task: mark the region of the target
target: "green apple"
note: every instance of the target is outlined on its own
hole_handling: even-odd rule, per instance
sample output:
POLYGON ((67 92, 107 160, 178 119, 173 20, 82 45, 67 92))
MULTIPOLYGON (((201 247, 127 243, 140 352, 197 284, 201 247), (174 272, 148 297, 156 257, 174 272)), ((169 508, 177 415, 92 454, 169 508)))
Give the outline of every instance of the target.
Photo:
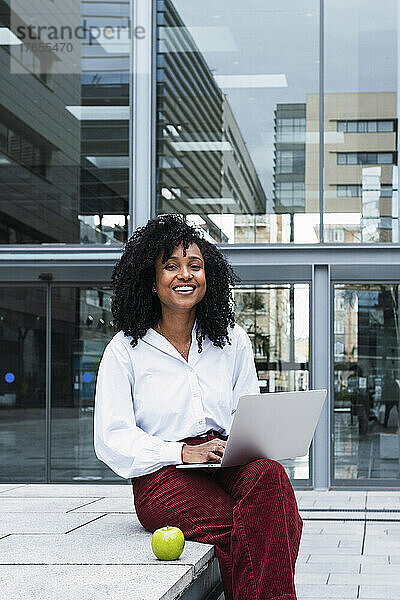
POLYGON ((151 542, 152 549, 156 557, 161 560, 174 560, 178 559, 184 549, 185 541, 184 534, 178 527, 170 526, 165 526, 154 531, 151 542))

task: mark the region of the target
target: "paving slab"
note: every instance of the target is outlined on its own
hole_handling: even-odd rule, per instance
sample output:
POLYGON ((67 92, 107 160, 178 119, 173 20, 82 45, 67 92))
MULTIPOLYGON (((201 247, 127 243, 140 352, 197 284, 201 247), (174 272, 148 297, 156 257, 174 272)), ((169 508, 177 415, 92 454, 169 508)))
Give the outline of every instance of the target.
MULTIPOLYGON (((86 519, 86 524, 70 534, 79 535, 86 535, 117 536, 122 537, 132 535, 132 532, 137 533, 138 531, 138 520, 136 514, 120 513, 122 514, 108 513, 98 518, 93 514, 90 518, 90 513, 83 513, 81 519, 84 515, 86 519)), ((139 532, 145 532, 145 529, 139 524, 139 532)), ((80 513, 73 512, 69 515, 80 514, 80 513)))
MULTIPOLYGON (((389 564, 389 555, 378 555, 373 556, 371 555, 368 556, 364 555, 354 554, 352 555, 346 555, 345 560, 348 564, 352 563, 359 564, 380 564, 384 565, 389 564)), ((310 553, 310 556, 307 562, 310 563, 328 563, 333 565, 340 564, 344 561, 343 556, 326 553, 325 554, 319 553, 310 553)))
POLYGON ((395 545, 400 548, 400 539, 398 535, 392 535, 376 533, 371 533, 369 531, 366 535, 366 544, 386 545, 390 546, 395 545))
MULTIPOLYGON (((350 498, 334 499, 336 498, 317 499, 310 502, 310 500, 306 498, 302 498, 300 502, 298 503, 300 508, 307 509, 316 509, 318 508, 330 510, 331 509, 340 509, 363 510, 365 509, 365 499, 360 497, 358 498, 350 498)), ((378 506, 374 507, 378 509, 378 506)))
MULTIPOLYGON (((349 563, 345 560, 342 560, 339 564, 321 563, 315 563, 301 562, 297 561, 295 569, 297 573, 324 573, 328 577, 329 574, 336 573, 347 573, 358 574, 361 566, 357 563, 349 563)), ((393 567, 395 565, 387 565, 393 567)))
POLYGON ((296 587, 296 591, 299 599, 304 600, 311 598, 317 598, 321 599, 328 598, 333 598, 336 600, 353 600, 357 598, 357 594, 358 586, 356 585, 351 586, 343 585, 322 585, 298 584, 296 587))
MULTIPOLYGON (((120 536, 109 536, 68 534, 46 535, 11 535, 0 539, 0 564, 145 564, 160 564, 164 562, 156 558, 151 549, 151 543, 152 533, 144 531, 138 522, 135 529, 132 524, 131 535, 124 537, 122 541, 120 536)), ((194 566, 196 572, 203 568, 207 562, 211 560, 215 553, 214 546, 186 540, 183 552, 177 561, 168 561, 169 564, 190 564, 194 566)))
MULTIPOLYGON (((338 558, 343 561, 346 560, 348 556, 354 556, 357 552, 357 550, 352 548, 343 548, 339 547, 334 549, 333 548, 315 547, 311 545, 307 545, 301 548, 311 554, 311 552, 327 552, 333 558, 338 558)), ((358 556, 362 556, 359 552, 358 556)))
POLYGON ((154 600, 158 598, 165 600, 174 600, 193 580, 193 569, 190 565, 182 564, 156 564, 154 565, 62 565, 53 566, 49 565, 0 565, 0 596, 11 600, 78 600, 125 600, 129 599, 142 600, 154 600))
POLYGON ((370 573, 387 574, 389 575, 394 574, 398 574, 400 571, 399 566, 395 564, 379 565, 381 564, 368 563, 370 564, 365 564, 361 565, 361 573, 370 573))
POLYGON ((368 490, 366 491, 367 497, 376 497, 383 496, 385 497, 389 495, 396 495, 400 496, 400 490, 368 490))
POLYGON ((63 513, 81 507, 86 507, 93 502, 101 501, 97 498, 26 498, 18 498, 4 497, 1 493, 0 498, 0 514, 8 512, 37 513, 45 512, 46 513, 63 513))
POLYGON ((400 545, 398 541, 389 542, 391 541, 389 540, 386 542, 375 542, 374 539, 367 539, 365 543, 363 554, 372 556, 376 554, 382 554, 386 551, 389 555, 392 551, 393 553, 400 552, 400 545))
POLYGON ((78 513, 102 513, 106 512, 115 513, 136 513, 133 498, 133 494, 129 497, 103 498, 98 499, 96 502, 91 504, 82 502, 82 506, 73 509, 73 512, 78 513))
MULTIPOLYGON (((327 544, 332 545, 336 543, 336 545, 341 545, 340 542, 345 542, 348 544, 354 543, 358 543, 362 540, 363 536, 363 532, 351 532, 347 533, 339 532, 336 533, 332 532, 316 532, 304 531, 304 527, 302 537, 302 538, 307 539, 315 540, 316 544, 317 543, 325 542, 327 544)), ((386 540, 388 537, 386 535, 386 540)))
POLYGON ((330 521, 318 522, 308 521, 305 525, 305 529, 312 531, 316 531, 318 530, 323 531, 328 534, 333 533, 353 533, 353 532, 357 534, 364 531, 364 523, 355 521, 347 521, 343 520, 341 521, 336 521, 332 522, 330 521))
POLYGON ((296 571, 295 576, 295 585, 302 584, 317 584, 321 585, 326 584, 330 574, 318 573, 309 573, 300 571, 296 571))
MULTIPOLYGON (((316 549, 322 549, 326 548, 330 552, 336 549, 345 549, 343 548, 353 549, 353 554, 361 554, 362 544, 362 536, 358 540, 342 538, 335 536, 331 536, 331 539, 323 535, 303 535, 300 543, 304 546, 312 546, 316 549)), ((323 553, 327 555, 327 552, 323 553)))
POLYGON ((377 599, 394 600, 399 600, 399 586, 373 586, 361 585, 360 587, 359 598, 362 599, 379 600, 377 599))
POLYGON ((15 489, 25 487, 23 486, 27 484, 0 484, 0 493, 3 493, 7 491, 15 489))
POLYGON ((299 551, 299 553, 296 562, 296 567, 300 564, 302 564, 307 563, 309 556, 310 556, 308 552, 303 551, 299 551))
POLYGON ((373 511, 369 511, 367 512, 366 513, 366 519, 368 520, 381 521, 389 521, 387 522, 393 521, 397 522, 400 521, 400 512, 391 512, 387 511, 383 512, 373 511))
POLYGON ((400 548, 397 548, 399 549, 395 552, 392 552, 394 553, 389 552, 389 563, 395 565, 400 565, 400 548))
POLYGON ((89 522, 100 517, 94 514, 93 515, 74 513, 35 513, 29 512, 25 513, 19 512, 14 513, 8 512, 6 513, 0 513, 0 532, 3 534, 31 534, 35 533, 50 534, 57 534, 66 533, 89 522))
POLYGON ((397 597, 400 598, 400 569, 397 573, 393 572, 391 574, 387 573, 381 574, 377 573, 373 574, 372 573, 350 574, 331 574, 329 578, 329 584, 351 584, 371 586, 380 586, 387 587, 385 586, 398 587, 398 593, 397 597))
POLYGON ((368 534, 373 533, 397 535, 397 533, 400 537, 400 522, 366 522, 366 531, 368 534))
MULTIPOLYGON (((325 545, 331 547, 337 547, 340 545, 340 541, 344 538, 342 536, 335 534, 327 534, 323 535, 315 533, 311 533, 306 531, 302 535, 302 542, 309 542, 314 543, 317 545, 325 545)), ((359 541, 359 537, 354 539, 354 541, 359 541)))
POLYGON ((377 508, 384 509, 382 508, 396 509, 400 510, 400 494, 393 494, 391 495, 387 494, 385 495, 381 495, 377 496, 367 495, 367 508, 377 508))
POLYGON ((62 484, 28 484, 24 486, 14 487, 2 492, 2 497, 44 498, 57 497, 69 498, 70 497, 87 497, 91 498, 95 497, 122 498, 133 498, 132 485, 112 485, 88 484, 84 485, 62 484))
POLYGON ((324 521, 329 520, 344 521, 365 521, 365 511, 332 511, 328 510, 314 511, 304 511, 300 509, 299 511, 302 518, 306 520, 320 520, 324 521))

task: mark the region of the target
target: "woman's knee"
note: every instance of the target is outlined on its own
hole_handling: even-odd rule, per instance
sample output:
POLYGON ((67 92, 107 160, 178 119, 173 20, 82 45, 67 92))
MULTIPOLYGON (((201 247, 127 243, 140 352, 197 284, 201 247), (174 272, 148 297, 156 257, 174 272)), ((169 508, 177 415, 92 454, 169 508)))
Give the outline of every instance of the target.
POLYGON ((282 481, 282 479, 287 478, 286 472, 283 466, 277 461, 270 459, 259 459, 251 463, 260 475, 266 477, 269 482, 274 483, 278 483, 282 481))

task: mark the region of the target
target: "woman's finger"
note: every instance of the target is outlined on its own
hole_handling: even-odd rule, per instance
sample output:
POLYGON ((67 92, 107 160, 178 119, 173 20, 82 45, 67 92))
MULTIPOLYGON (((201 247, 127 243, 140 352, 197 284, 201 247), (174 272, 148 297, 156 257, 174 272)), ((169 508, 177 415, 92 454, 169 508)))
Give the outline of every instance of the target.
POLYGON ((209 453, 211 459, 217 460, 219 462, 222 460, 221 456, 220 456, 216 454, 211 451, 209 453))

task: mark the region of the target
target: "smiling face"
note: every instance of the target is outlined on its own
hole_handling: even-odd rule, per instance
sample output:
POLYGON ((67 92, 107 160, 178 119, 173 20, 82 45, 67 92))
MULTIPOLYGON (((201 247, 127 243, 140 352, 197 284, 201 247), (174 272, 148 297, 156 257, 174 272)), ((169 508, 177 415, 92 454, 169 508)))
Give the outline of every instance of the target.
POLYGON ((186 256, 183 255, 183 245, 175 247, 171 255, 165 263, 162 263, 162 258, 163 252, 160 253, 155 262, 155 272, 156 278, 154 284, 161 304, 173 310, 190 310, 199 302, 203 299, 206 291, 206 282, 204 260, 199 247, 195 244, 190 244, 186 251, 186 256))

